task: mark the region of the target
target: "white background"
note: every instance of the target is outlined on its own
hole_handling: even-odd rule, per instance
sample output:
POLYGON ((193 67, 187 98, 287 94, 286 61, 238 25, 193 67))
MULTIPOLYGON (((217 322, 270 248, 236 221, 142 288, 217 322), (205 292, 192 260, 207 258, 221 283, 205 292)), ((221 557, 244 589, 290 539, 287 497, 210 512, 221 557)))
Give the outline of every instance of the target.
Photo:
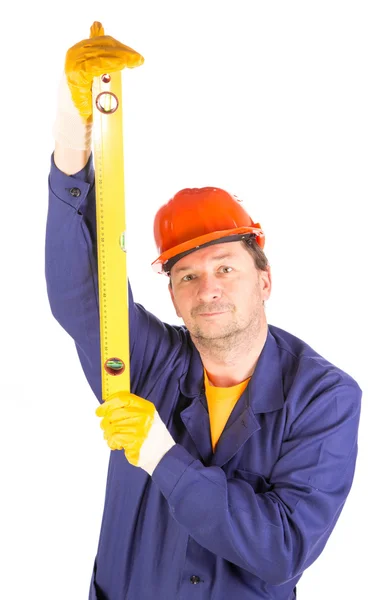
POLYGON ((382 214, 386 200, 387 128, 385 2, 362 1, 176 1, 74 2, 9 4, 2 18, 0 91, 2 99, 1 128, 1 379, 2 383, 1 486, 1 597, 5 599, 86 600, 99 535, 109 452, 94 411, 98 404, 83 376, 72 341, 53 318, 47 300, 44 273, 44 243, 48 196, 47 181, 53 142, 51 130, 56 108, 56 95, 67 49, 88 35, 93 20, 101 20, 107 33, 144 54, 145 65, 124 74, 125 170, 129 240, 128 267, 136 299, 166 321, 176 322, 166 287, 167 278, 154 274, 149 265, 156 255, 152 234, 153 215, 181 187, 219 186, 239 195, 253 219, 260 222, 268 239, 265 249, 272 267, 273 291, 267 306, 268 321, 304 339, 321 354, 353 376, 363 389, 358 463, 353 487, 338 523, 320 558, 305 572, 297 588, 300 600, 333 600, 386 597, 386 452, 385 321, 386 226, 382 214))

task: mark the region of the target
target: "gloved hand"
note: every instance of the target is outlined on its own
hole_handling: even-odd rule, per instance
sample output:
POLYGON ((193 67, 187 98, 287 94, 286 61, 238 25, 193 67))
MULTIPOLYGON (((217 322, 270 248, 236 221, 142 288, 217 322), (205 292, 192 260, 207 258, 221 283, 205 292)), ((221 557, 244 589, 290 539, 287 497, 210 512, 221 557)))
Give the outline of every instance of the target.
POLYGON ((91 145, 92 108, 92 85, 94 77, 119 71, 126 67, 133 68, 142 64, 145 60, 139 53, 110 36, 105 36, 102 24, 95 21, 90 29, 90 38, 80 41, 69 49, 66 54, 64 73, 59 86, 58 103, 58 109, 53 131, 55 140, 64 147, 79 150, 88 150, 91 145))
POLYGON ((175 445, 173 438, 160 418, 154 404, 136 395, 126 392, 112 396, 96 409, 96 415, 102 418, 101 427, 104 431, 104 437, 112 450, 118 450, 123 449, 128 462, 135 466, 141 467, 151 475, 159 462, 166 452, 175 445))
POLYGON ((66 54, 65 67, 65 73, 73 101, 84 121, 92 116, 92 103, 91 90, 94 77, 109 73, 120 71, 126 67, 133 68, 142 64, 145 60, 139 53, 110 36, 105 36, 102 24, 98 22, 94 22, 90 30, 90 38, 81 41, 70 48, 66 54))

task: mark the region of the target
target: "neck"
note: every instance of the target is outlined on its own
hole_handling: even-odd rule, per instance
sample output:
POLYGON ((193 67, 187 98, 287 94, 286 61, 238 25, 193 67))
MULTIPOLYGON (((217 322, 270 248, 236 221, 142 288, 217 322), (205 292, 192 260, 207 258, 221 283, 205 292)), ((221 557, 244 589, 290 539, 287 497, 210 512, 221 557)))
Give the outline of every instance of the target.
POLYGON ((193 341, 200 354, 203 365, 207 372, 210 383, 218 387, 230 387, 238 384, 250 377, 253 373, 261 353, 266 341, 268 330, 267 322, 261 324, 259 331, 250 331, 247 335, 246 331, 242 331, 239 336, 234 336, 230 343, 225 347, 224 340, 220 340, 218 344, 216 340, 204 340, 196 338, 193 341))

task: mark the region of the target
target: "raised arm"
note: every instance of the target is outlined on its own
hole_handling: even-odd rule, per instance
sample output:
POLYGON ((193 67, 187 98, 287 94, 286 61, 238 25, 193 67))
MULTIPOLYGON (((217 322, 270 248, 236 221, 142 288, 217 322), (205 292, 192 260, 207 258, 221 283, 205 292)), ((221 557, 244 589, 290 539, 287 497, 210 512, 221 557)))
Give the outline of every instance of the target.
MULTIPOLYGON (((54 128, 55 145, 49 177, 49 204, 46 230, 45 269, 48 297, 53 315, 74 340, 84 372, 97 398, 101 401, 100 378, 100 351, 96 233, 94 170, 90 145, 92 124, 91 117, 91 89, 93 77, 107 72, 141 64, 143 59, 140 54, 103 34, 78 43, 67 52, 65 70, 60 86, 58 110, 54 128)), ((129 303, 131 358, 131 385, 135 391, 139 381, 147 377, 149 369, 161 362, 156 356, 165 356, 165 360, 174 360, 174 351, 181 347, 181 333, 178 328, 166 326, 141 306, 134 303, 129 287, 129 303)), ((92 32, 102 34, 95 26, 92 32)))

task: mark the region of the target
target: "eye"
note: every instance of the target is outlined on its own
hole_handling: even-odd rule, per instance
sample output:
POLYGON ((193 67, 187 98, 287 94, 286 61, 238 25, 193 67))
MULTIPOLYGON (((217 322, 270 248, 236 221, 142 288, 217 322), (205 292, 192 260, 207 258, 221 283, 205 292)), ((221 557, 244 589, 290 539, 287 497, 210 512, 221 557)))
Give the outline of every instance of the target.
POLYGON ((226 273, 228 273, 234 270, 233 269, 232 267, 224 266, 220 268, 220 270, 226 273))
POLYGON ((188 275, 183 276, 182 281, 186 281, 184 282, 190 281, 192 280, 194 276, 192 274, 188 274, 188 275))

